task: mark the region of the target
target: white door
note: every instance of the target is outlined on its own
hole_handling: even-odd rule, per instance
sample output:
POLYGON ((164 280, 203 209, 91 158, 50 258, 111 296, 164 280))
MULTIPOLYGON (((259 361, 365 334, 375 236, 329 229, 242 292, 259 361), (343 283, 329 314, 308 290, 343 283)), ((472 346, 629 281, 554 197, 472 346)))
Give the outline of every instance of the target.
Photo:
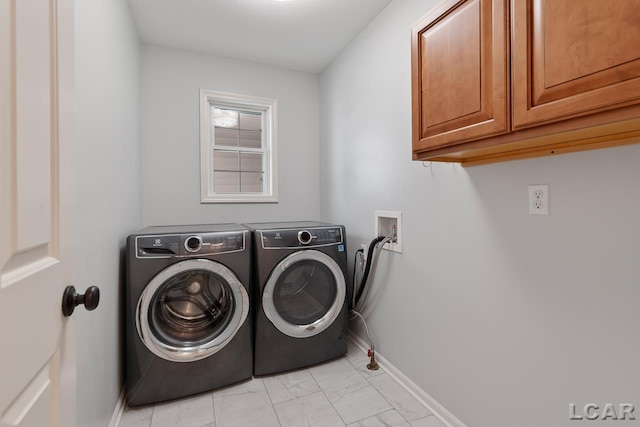
POLYGON ((75 427, 75 355, 73 323, 62 316, 61 303, 64 288, 74 280, 74 222, 75 201, 73 152, 74 148, 73 95, 73 0, 0 0, 0 426, 58 426, 75 427))

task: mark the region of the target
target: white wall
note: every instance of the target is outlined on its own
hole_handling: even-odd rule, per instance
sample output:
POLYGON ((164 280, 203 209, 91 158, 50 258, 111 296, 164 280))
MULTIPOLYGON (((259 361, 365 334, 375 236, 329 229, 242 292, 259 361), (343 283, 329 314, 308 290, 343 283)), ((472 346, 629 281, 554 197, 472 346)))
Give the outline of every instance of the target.
POLYGON ((318 76, 259 64, 144 44, 142 51, 142 91, 143 221, 145 225, 157 225, 315 219, 319 217, 319 163, 318 156, 319 110, 318 76), (200 204, 199 115, 199 89, 205 89, 278 99, 279 201, 275 204, 200 204))
POLYGON ((382 255, 376 276, 374 296, 366 315, 378 352, 470 427, 503 427, 576 426, 569 419, 569 404, 633 402, 640 417, 640 344, 636 336, 640 322, 640 190, 640 145, 467 168, 452 164, 425 165, 411 161, 410 31, 412 24, 440 2, 436 0, 396 0, 321 74, 321 218, 346 225, 350 253, 373 237, 373 217, 375 209, 403 211, 404 254, 382 255), (550 216, 529 216, 527 208, 528 184, 550 184, 550 216))
POLYGON ((92 313, 80 308, 73 314, 77 327, 77 427, 108 426, 123 385, 122 352, 122 292, 124 267, 121 253, 127 235, 141 227, 141 161, 140 157, 139 116, 139 42, 126 0, 100 0, 96 1, 76 1, 76 34, 77 210, 77 258, 78 272, 76 288, 83 292, 90 284, 99 286, 101 293, 100 306, 92 313))

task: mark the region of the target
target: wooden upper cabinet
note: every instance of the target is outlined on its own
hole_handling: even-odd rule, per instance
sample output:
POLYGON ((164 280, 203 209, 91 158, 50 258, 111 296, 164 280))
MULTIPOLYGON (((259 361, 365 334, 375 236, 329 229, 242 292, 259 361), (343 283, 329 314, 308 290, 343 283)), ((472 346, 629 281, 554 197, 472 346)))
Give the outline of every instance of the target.
POLYGON ((447 0, 412 28, 412 79, 413 159, 454 162, 471 165, 637 143, 640 139, 640 0, 447 0))
POLYGON ((421 150, 435 148, 508 132, 510 128, 508 54, 508 25, 506 0, 451 0, 442 5, 415 25, 412 30, 412 71, 413 147, 414 153, 421 150))
POLYGON ((591 114, 640 102, 640 0, 512 0, 513 122, 514 130, 591 114))

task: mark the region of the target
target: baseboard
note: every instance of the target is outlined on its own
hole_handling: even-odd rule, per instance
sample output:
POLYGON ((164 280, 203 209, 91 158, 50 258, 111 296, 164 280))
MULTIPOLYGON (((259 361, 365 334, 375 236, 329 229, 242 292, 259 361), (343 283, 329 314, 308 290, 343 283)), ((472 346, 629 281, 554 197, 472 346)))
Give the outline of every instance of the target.
MULTIPOLYGON (((420 402, 437 418, 447 427, 467 427, 467 426, 410 379, 381 355, 377 350, 376 353, 376 360, 381 367, 395 380, 415 398, 420 402)), ((353 343, 363 351, 366 352, 369 346, 365 341, 351 331, 349 338, 353 343)))
POLYGON ((115 407, 109 427, 118 427, 123 413, 126 406, 125 397, 125 388, 123 387, 115 407))

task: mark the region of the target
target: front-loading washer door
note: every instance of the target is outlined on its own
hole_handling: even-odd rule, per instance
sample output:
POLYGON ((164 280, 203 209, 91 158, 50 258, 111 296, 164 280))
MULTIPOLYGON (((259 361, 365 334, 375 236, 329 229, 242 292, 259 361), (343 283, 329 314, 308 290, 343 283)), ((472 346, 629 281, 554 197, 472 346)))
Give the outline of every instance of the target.
POLYGON ((291 337, 302 338, 313 336, 320 333, 329 327, 339 315, 345 301, 346 285, 343 273, 338 264, 330 256, 315 250, 303 250, 294 253, 282 260, 274 269, 265 286, 262 298, 263 309, 267 317, 279 331, 291 337))
POLYGON ((234 273, 222 264, 210 260, 200 259, 190 259, 173 264, 157 274, 144 289, 138 304, 136 316, 136 323, 139 336, 147 348, 157 356, 170 361, 187 362, 203 359, 222 349, 235 335, 246 319, 249 309, 249 300, 247 292, 234 273))

